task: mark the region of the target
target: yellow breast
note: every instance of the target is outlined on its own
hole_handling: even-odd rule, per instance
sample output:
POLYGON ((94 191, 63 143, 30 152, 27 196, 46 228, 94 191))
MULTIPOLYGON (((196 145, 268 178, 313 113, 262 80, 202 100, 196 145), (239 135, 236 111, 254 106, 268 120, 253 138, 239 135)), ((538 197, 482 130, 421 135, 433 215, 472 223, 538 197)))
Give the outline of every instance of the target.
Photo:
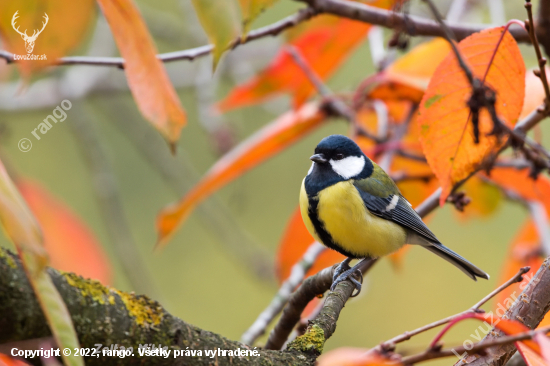
MULTIPOLYGON (((324 189, 319 193, 318 216, 320 220, 324 225, 326 231, 331 235, 334 242, 347 251, 356 254, 358 258, 367 256, 380 257, 389 254, 399 249, 405 244, 406 232, 400 225, 371 214, 366 208, 361 197, 351 181, 344 181, 324 189)), ((303 219, 307 228, 314 237, 319 240, 312 223, 307 214, 308 201, 303 182, 300 197, 300 205, 303 219)))

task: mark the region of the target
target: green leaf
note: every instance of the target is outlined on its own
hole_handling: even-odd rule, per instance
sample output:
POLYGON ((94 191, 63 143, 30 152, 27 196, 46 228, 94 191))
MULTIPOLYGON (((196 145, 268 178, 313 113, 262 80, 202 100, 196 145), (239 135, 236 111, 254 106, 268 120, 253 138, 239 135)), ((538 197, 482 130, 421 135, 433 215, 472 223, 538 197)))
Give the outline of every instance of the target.
POLYGON ((242 30, 240 13, 235 0, 192 0, 196 12, 200 22, 210 41, 214 45, 213 56, 213 69, 215 70, 221 56, 231 45, 234 40, 241 35, 242 30))
POLYGON ((243 33, 246 34, 249 30, 252 23, 263 11, 275 3, 278 0, 239 0, 241 7, 242 14, 243 18, 243 33))
MULTIPOLYGON (((5 233, 16 247, 20 257, 27 276, 49 325, 51 331, 59 348, 68 348, 72 349, 80 347, 69 313, 62 299, 46 271, 46 267, 48 263, 47 254, 43 246, 42 234, 39 225, 33 216, 8 175, 2 163, 0 161, 0 221, 5 233)), ((76 366, 84 366, 83 358, 78 356, 62 356, 65 365, 76 366)))

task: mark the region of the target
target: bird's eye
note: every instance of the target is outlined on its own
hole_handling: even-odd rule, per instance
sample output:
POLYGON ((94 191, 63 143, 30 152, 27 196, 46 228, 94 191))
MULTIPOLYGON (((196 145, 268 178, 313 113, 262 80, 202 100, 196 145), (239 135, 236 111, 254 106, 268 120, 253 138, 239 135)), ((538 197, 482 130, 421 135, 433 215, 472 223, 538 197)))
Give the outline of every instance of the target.
POLYGON ((344 158, 344 155, 340 153, 339 153, 335 155, 334 159, 336 160, 340 160, 344 158))

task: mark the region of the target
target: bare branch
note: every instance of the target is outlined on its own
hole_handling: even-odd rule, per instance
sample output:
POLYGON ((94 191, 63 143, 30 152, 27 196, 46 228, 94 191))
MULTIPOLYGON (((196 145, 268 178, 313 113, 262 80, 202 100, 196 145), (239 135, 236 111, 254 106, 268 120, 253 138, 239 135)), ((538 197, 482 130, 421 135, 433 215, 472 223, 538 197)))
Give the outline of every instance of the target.
MULTIPOLYGON (((281 349, 295 325, 299 322, 301 314, 307 305, 313 298, 321 295, 331 288, 333 272, 336 265, 326 268, 316 274, 306 279, 302 284, 292 295, 282 314, 281 318, 271 333, 265 347, 267 349, 281 349)), ((335 329, 338 316, 344 305, 351 295, 354 288, 350 281, 343 281, 336 288, 334 292, 329 293, 321 310, 319 315, 315 319, 311 321, 306 332, 316 325, 323 330, 324 334, 322 343, 332 335, 335 329), (342 302, 327 300, 333 296, 338 296, 342 302), (327 319, 327 312, 331 314, 327 319)), ((377 260, 364 260, 360 269, 363 274, 370 270, 377 260)))
MULTIPOLYGON (((389 10, 385 10, 366 5, 360 2, 351 2, 343 0, 298 0, 308 4, 317 11, 323 13, 328 13, 341 16, 392 29, 398 29, 412 36, 434 36, 443 37, 444 33, 439 24, 436 22, 415 16, 399 14, 389 10)), ((486 25, 465 25, 457 23, 447 23, 449 28, 454 34, 458 42, 459 41, 474 33, 490 27, 486 25)), ((528 34, 522 29, 514 29, 510 32, 518 42, 530 42, 528 34)))
MULTIPOLYGON (((311 8, 305 8, 296 13, 268 26, 251 31, 246 38, 239 37, 233 41, 232 48, 236 48, 241 45, 268 36, 275 36, 279 34, 283 31, 311 18, 318 12, 311 8)), ((59 58, 54 65, 87 65, 124 67, 124 59, 120 57, 98 57, 76 56, 59 58)), ((213 48, 212 44, 185 50, 161 54, 156 57, 163 62, 169 62, 183 60, 192 60, 210 54, 213 48)), ((13 54, 4 50, 0 50, 0 57, 6 60, 8 64, 15 62, 13 54)))
MULTIPOLYGON (((316 362, 312 355, 289 352, 279 352, 257 349, 258 356, 243 357, 228 355, 205 356, 205 350, 255 350, 243 344, 227 339, 220 335, 191 325, 167 312, 159 303, 144 295, 138 295, 103 286, 97 281, 84 279, 72 273, 63 273, 48 267, 47 272, 66 304, 77 332, 81 347, 93 349, 97 343, 106 346, 117 343, 119 347, 133 347, 134 355, 124 358, 124 365, 193 366, 209 366, 215 364, 221 366, 287 365, 300 366, 313 366, 316 362), (140 355, 138 351, 140 344, 159 344, 171 351, 170 357, 166 358, 152 355, 140 355), (189 354, 174 357, 176 351, 195 351, 194 357, 189 354), (200 350, 202 357, 195 356, 200 350)), ((51 333, 30 284, 27 279, 18 256, 0 247, 0 320, 0 343, 17 342, 39 338, 49 337, 51 333)), ((113 366, 122 364, 119 357, 108 357, 100 354, 96 357, 87 357, 86 366, 113 366)))
MULTIPOLYGON (((239 38, 234 41, 233 48, 245 43, 265 37, 278 35, 283 31, 320 13, 328 13, 341 16, 392 29, 399 29, 413 36, 436 36, 443 37, 444 33, 437 22, 409 15, 405 19, 404 15, 387 10, 380 9, 357 2, 350 2, 343 0, 298 0, 308 3, 309 7, 276 23, 250 32, 245 39, 239 38)), ((98 57, 72 56, 58 59, 55 65, 87 65, 124 67, 124 59, 119 57, 98 57)), ((197 48, 161 54, 157 57, 164 62, 169 62, 181 60, 190 60, 210 54, 213 49, 213 45, 205 45, 197 48)), ((466 25, 449 23, 448 26, 459 41, 472 34, 489 27, 485 25, 466 25)), ((517 41, 526 43, 530 42, 529 35, 522 29, 512 29, 511 33, 517 41)), ((0 50, 0 57, 11 63, 15 62, 13 54, 4 50, 0 50)))

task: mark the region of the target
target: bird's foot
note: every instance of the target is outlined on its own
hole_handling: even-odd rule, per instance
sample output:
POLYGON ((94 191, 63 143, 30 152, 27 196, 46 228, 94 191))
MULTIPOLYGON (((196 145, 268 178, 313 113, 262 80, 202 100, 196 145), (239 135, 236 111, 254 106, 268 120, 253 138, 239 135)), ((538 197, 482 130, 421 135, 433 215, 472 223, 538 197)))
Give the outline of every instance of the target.
MULTIPOLYGON (((352 293, 351 297, 357 297, 361 291, 363 279, 363 275, 361 271, 355 268, 350 268, 339 275, 333 282, 331 287, 331 291, 333 291, 339 283, 346 280, 350 280, 354 285, 357 291, 355 294, 352 293), (356 280, 353 276, 354 274, 358 274, 360 281, 356 280)), ((349 268, 349 264, 348 267, 349 268)))
POLYGON ((335 268, 333 276, 333 282, 335 282, 341 274, 350 269, 349 263, 351 262, 352 258, 347 258, 343 261, 335 268))

